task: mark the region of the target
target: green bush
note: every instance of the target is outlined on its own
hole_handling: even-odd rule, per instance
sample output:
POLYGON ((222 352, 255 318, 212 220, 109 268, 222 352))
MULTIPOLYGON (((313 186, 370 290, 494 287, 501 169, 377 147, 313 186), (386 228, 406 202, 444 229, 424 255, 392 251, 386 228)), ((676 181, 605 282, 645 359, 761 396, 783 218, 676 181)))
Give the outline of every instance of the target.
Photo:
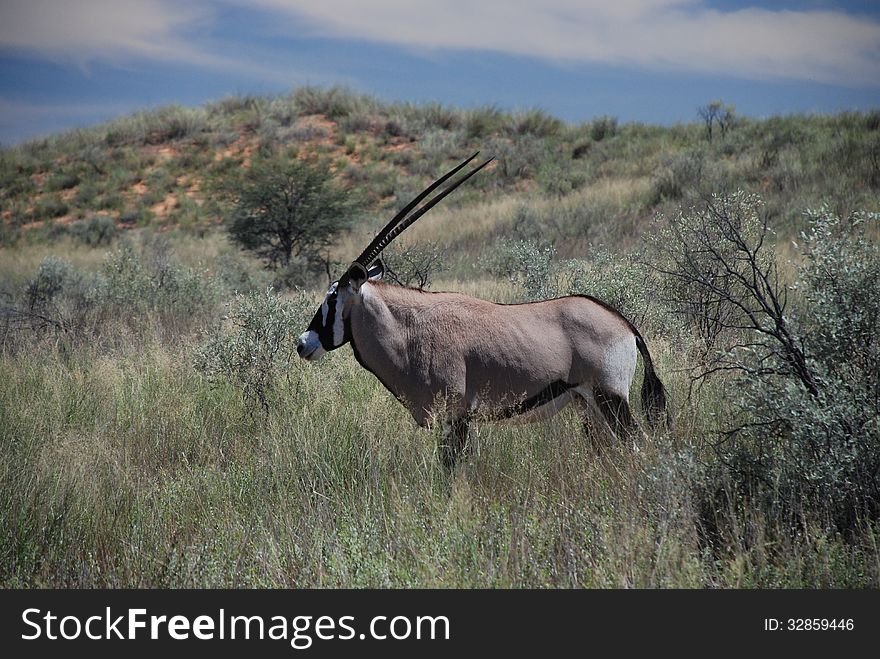
POLYGON ((465 132, 469 139, 484 138, 494 135, 500 132, 504 126, 507 118, 499 109, 493 106, 484 106, 484 107, 468 110, 465 114, 464 122, 465 132))
POLYGON ((295 301, 287 300, 267 290, 263 292, 237 296, 227 307, 227 313, 224 319, 231 327, 228 333, 219 328, 209 335, 195 353, 194 367, 214 383, 227 382, 240 389, 246 401, 252 405, 258 405, 268 414, 270 397, 276 382, 288 366, 294 352, 299 331, 308 323, 309 300, 302 298, 295 301))
POLYGON ((694 150, 665 158, 655 175, 651 204, 656 204, 666 200, 677 201, 700 191, 705 167, 705 160, 703 152, 694 150))
POLYGON ((293 94, 291 100, 293 106, 301 117, 305 115, 322 114, 333 120, 338 121, 356 110, 372 106, 375 102, 367 96, 361 96, 343 87, 322 88, 313 86, 305 86, 297 89, 293 94))
POLYGON ((526 135, 531 135, 538 138, 548 138, 557 136, 562 130, 564 125, 559 119, 548 114, 541 110, 533 109, 518 114, 512 117, 510 121, 509 129, 512 134, 517 136, 526 135))
POLYGON ((352 195, 337 184, 327 164, 283 157, 279 158, 261 158, 252 165, 244 179, 233 192, 236 199, 236 206, 227 227, 230 238, 241 247, 263 259, 268 267, 285 269, 297 261, 303 261, 313 269, 319 269, 323 258, 322 250, 331 244, 337 234, 349 227, 353 219, 354 204, 352 195))
POLYGON ((107 146, 114 147, 133 145, 155 145, 194 136, 206 128, 206 111, 200 108, 194 109, 174 105, 141 112, 115 120, 106 126, 104 141, 107 146))
POLYGON ((588 178, 585 171, 575 168, 573 162, 561 162, 557 160, 546 162, 541 165, 536 177, 537 183, 546 194, 558 197, 564 196, 580 188, 586 183, 588 178))
POLYGON ((33 219, 37 221, 44 221, 49 220, 66 215, 70 210, 69 205, 59 198, 50 197, 41 199, 35 204, 33 212, 33 219))
POLYGON ((117 236, 119 232, 112 218, 105 215, 97 215, 86 221, 75 222, 68 226, 68 230, 77 240, 86 245, 92 247, 105 246, 110 245, 117 236))
POLYGON ((140 253, 130 241, 122 242, 116 250, 107 256, 101 271, 106 283, 107 303, 127 312, 136 323, 139 314, 155 311, 165 315, 169 321, 174 318, 190 327, 203 314, 212 309, 219 292, 215 284, 206 278, 203 273, 181 265, 173 255, 167 240, 162 237, 148 236, 142 240, 140 253))
POLYGON ((71 189, 80 184, 80 177, 74 173, 67 173, 61 172, 49 178, 45 184, 45 189, 48 191, 59 191, 71 189))
POLYGON ((52 334, 69 345, 85 342, 117 345, 120 340, 146 336, 157 329, 168 339, 182 336, 205 323, 214 316, 224 280, 207 277, 204 272, 183 266, 173 254, 165 237, 145 236, 137 244, 129 240, 121 240, 118 247, 107 255, 97 272, 79 270, 64 259, 49 255, 41 262, 34 277, 19 291, 10 291, 9 303, 0 308, 0 324, 5 324, 10 347, 27 348, 30 340, 52 334))
POLYGON ((803 264, 794 282, 786 283, 779 276, 766 223, 759 218, 755 198, 741 194, 714 199, 705 207, 672 219, 670 229, 657 237, 655 266, 667 279, 662 296, 697 328, 708 350, 698 378, 727 374, 730 400, 740 411, 726 416, 718 448, 720 476, 705 497, 715 499, 720 491, 728 501, 749 501, 788 533, 814 522, 841 532, 852 532, 880 518, 880 344, 875 340, 880 313, 880 246, 866 237, 865 226, 877 224, 878 215, 856 214, 844 222, 826 208, 809 214, 810 232, 804 235, 803 264))
POLYGON ((568 274, 567 294, 583 294, 595 297, 607 303, 619 311, 639 328, 651 327, 663 331, 666 336, 671 336, 677 329, 667 318, 667 310, 656 298, 656 286, 649 268, 644 263, 640 253, 617 254, 603 249, 592 249, 588 261, 572 260, 562 263, 568 274))
POLYGON ((31 309, 42 309, 53 303, 61 293, 72 286, 78 280, 79 274, 68 261, 54 256, 48 256, 40 264, 33 280, 28 284, 26 294, 27 305, 31 309))
POLYGON ((536 301, 568 295, 589 295, 611 305, 639 327, 649 324, 669 330, 665 317, 665 308, 657 303, 650 271, 636 254, 618 255, 602 250, 593 250, 589 261, 574 259, 558 259, 556 249, 547 243, 532 239, 503 242, 483 264, 494 276, 507 278, 521 289, 521 301, 536 301))
POLYGON ((497 138, 490 139, 486 152, 495 155, 498 164, 496 168, 497 176, 492 176, 493 180, 497 179, 501 185, 510 185, 522 179, 529 179, 537 174, 548 153, 546 141, 529 134, 524 134, 512 140, 497 138))
MULTIPOLYGON (((682 211, 666 219, 669 227, 656 229, 648 238, 652 248, 651 266, 662 275, 657 297, 697 336, 709 362, 708 371, 716 368, 740 368, 739 354, 749 355, 756 346, 749 339, 739 346, 744 333, 754 332, 769 353, 783 357, 784 353, 775 351, 779 342, 773 334, 777 329, 790 334, 791 329, 785 318, 785 288, 779 281, 765 217, 761 217, 761 199, 741 192, 730 196, 717 196, 701 205, 682 211)), ((789 347, 796 349, 796 341, 792 339, 789 347)))
POLYGON ((433 244, 415 244, 404 246, 393 244, 383 252, 382 258, 385 265, 385 278, 402 286, 408 287, 413 286, 421 290, 429 288, 433 278, 444 269, 444 261, 445 251, 433 244))
POLYGON ((614 136, 618 133, 618 121, 616 117, 610 116, 602 116, 594 119, 590 124, 590 135, 593 141, 598 142, 614 136))
POLYGON ((34 277, 27 284, 22 295, 0 310, 0 320, 5 326, 5 346, 14 350, 18 348, 28 349, 31 339, 46 336, 77 340, 93 335, 95 328, 101 319, 101 306, 104 290, 101 277, 79 271, 70 262, 50 254, 41 262, 34 277))
POLYGON ((519 286, 522 292, 522 301, 534 301, 552 298, 564 294, 568 286, 568 280, 560 269, 555 259, 557 252, 552 245, 534 240, 508 240, 500 243, 483 262, 483 266, 494 276, 504 278, 519 286))
POLYGON ((761 476, 772 483, 772 501, 797 523, 797 514, 805 510, 826 518, 840 530, 853 530, 866 520, 880 519, 880 344, 877 340, 880 310, 880 245, 864 236, 866 227, 880 222, 880 215, 857 213, 843 221, 827 208, 809 212, 811 231, 803 237, 805 260, 796 285, 804 299, 795 316, 810 364, 819 384, 818 395, 811 395, 796 378, 763 378, 744 388, 741 405, 758 413, 757 425, 744 434, 752 441, 749 457, 761 476))

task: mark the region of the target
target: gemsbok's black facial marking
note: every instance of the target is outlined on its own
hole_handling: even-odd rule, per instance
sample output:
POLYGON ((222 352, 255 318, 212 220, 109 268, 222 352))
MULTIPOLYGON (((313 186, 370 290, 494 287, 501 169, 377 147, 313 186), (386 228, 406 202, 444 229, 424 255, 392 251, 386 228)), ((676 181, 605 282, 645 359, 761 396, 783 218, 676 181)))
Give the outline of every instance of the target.
POLYGON ((348 342, 350 335, 342 318, 344 302, 344 298, 340 298, 340 282, 334 282, 330 287, 323 301, 306 330, 299 338, 297 344, 297 352, 303 359, 317 359, 325 353, 338 348, 348 342))

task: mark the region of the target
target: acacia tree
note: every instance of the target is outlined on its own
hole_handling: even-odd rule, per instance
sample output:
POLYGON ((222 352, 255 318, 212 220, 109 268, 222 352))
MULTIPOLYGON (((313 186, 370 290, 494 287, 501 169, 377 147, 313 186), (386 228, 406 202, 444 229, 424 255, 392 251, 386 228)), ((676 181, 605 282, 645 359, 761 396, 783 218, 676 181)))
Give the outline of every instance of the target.
POLYGON ((697 112, 703 121, 705 125, 707 133, 707 139, 711 142, 713 138, 713 129, 717 125, 721 133, 722 140, 736 122, 737 117, 735 109, 733 105, 727 104, 720 100, 716 100, 697 108, 697 112))
POLYGON ((312 267, 321 262, 321 251, 327 247, 338 233, 350 227, 353 218, 354 204, 350 194, 334 182, 333 175, 326 163, 317 163, 293 158, 288 160, 270 159, 255 162, 234 193, 237 200, 227 231, 233 241, 262 258, 270 269, 287 268, 293 259, 301 259, 312 267))

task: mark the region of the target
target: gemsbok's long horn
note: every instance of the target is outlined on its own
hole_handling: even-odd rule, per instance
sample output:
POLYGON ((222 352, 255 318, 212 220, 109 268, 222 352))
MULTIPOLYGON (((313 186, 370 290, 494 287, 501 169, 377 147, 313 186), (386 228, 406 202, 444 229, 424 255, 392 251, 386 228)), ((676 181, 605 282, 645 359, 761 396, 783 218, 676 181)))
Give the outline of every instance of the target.
POLYGON ((490 158, 458 180, 454 182, 407 218, 403 220, 414 208, 436 189, 477 157, 479 151, 435 181, 397 213, 375 237, 367 247, 353 262, 367 268, 378 255, 402 232, 446 196, 494 159, 490 158))

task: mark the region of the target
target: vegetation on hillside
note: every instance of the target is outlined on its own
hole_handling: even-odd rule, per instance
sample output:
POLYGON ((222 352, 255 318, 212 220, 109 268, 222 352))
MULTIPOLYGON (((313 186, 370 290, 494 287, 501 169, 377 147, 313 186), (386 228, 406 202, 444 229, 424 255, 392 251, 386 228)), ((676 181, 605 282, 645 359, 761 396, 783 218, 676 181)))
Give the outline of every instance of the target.
POLYGON ((273 156, 325 159, 344 186, 363 193, 363 232, 371 231, 370 215, 401 206, 449 164, 478 149, 498 159, 492 176, 480 177, 448 202, 464 206, 481 199, 489 216, 474 237, 487 240, 514 232, 524 239, 537 234, 558 246, 564 256, 575 256, 596 243, 612 246, 629 243, 649 225, 656 211, 668 211, 706 195, 740 189, 761 194, 771 226, 796 232, 803 227, 802 209, 826 204, 841 217, 855 210, 876 210, 880 176, 880 111, 822 116, 792 116, 755 120, 737 116, 733 107, 715 101, 695 112, 695 122, 664 128, 600 117, 579 125, 566 124, 538 109, 509 114, 492 107, 463 110, 437 105, 388 104, 344 90, 304 87, 287 96, 229 98, 201 108, 170 107, 129 116, 92 128, 69 132, 0 151, 0 212, 3 220, 0 244, 86 234, 85 227, 96 218, 110 218, 117 227, 178 228, 198 235, 227 218, 236 201, 228 193, 256 157, 273 156), (711 140, 706 126, 714 127, 711 140))
POLYGON ((574 127, 538 111, 462 110, 435 105, 384 104, 343 90, 303 88, 284 98, 231 98, 200 109, 168 108, 0 151, 0 586, 177 587, 181 586, 880 587, 880 294, 880 112, 749 120, 721 102, 704 106, 693 124, 668 128, 620 123, 608 116, 574 127), (644 334, 671 399, 675 430, 650 433, 636 450, 616 444, 598 455, 573 413, 527 427, 475 422, 471 450, 451 477, 437 456, 438 431, 424 431, 344 347, 312 365, 296 359, 294 341, 311 318, 329 275, 352 256, 383 220, 434 178, 477 148, 499 159, 416 225, 388 255, 388 269, 399 283, 456 290, 507 303, 574 293, 594 294, 623 311, 644 334), (275 272, 228 239, 253 190, 273 191, 272 176, 288 167, 297 180, 317 162, 319 178, 360 201, 351 223, 315 223, 320 266, 275 272))

